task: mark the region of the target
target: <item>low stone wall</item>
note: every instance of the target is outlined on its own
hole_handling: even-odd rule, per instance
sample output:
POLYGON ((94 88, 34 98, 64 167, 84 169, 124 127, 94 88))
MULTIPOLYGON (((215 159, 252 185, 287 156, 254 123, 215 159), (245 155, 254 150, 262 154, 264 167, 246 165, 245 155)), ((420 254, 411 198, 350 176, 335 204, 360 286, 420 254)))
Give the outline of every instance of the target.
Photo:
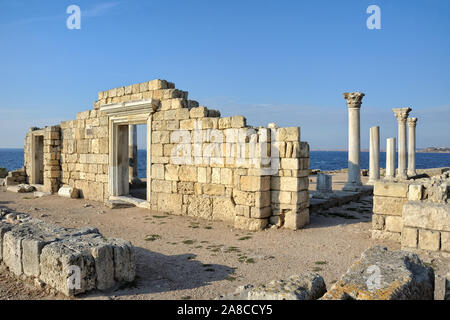
POLYGON ((401 234, 403 226, 402 214, 403 210, 403 205, 408 202, 409 190, 409 183, 398 183, 381 181, 377 181, 374 185, 373 210, 372 223, 372 238, 377 239, 389 240, 397 242, 401 242, 401 234))
POLYGON ((403 226, 401 240, 402 248, 423 249, 421 250, 436 251, 450 253, 450 205, 418 201, 412 201, 407 203, 403 207, 403 226))
POLYGON ((372 238, 377 239, 385 239, 394 241, 402 244, 402 248, 419 249, 437 252, 450 252, 450 206, 448 202, 449 184, 450 179, 449 172, 444 172, 442 175, 425 179, 419 179, 399 182, 383 181, 376 182, 374 186, 372 229, 372 238))
POLYGON ((94 228, 73 229, 63 228, 30 217, 24 214, 7 213, 3 211, 0 215, 0 261, 15 275, 24 278, 33 279, 35 283, 48 286, 66 295, 70 296, 96 289, 101 290, 107 290, 115 288, 120 283, 133 281, 135 277, 135 260, 134 249, 129 241, 117 239, 106 239, 94 228))

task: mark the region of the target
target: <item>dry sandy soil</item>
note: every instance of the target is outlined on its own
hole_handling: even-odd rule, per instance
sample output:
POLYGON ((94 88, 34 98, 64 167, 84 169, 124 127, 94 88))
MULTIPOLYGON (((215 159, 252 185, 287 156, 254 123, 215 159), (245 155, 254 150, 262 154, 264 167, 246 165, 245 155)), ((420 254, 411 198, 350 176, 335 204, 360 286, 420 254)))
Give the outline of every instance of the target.
MULTIPOLYGON (((390 249, 399 249, 399 244, 372 240, 370 232, 370 216, 362 215, 356 219, 311 214, 311 222, 307 228, 295 231, 280 229, 270 229, 259 232, 236 230, 229 224, 179 216, 174 216, 138 208, 117 209, 113 210, 104 207, 102 203, 80 199, 65 199, 55 195, 34 199, 32 194, 19 194, 8 192, 0 186, 0 207, 6 207, 17 212, 27 213, 37 218, 66 227, 96 226, 104 236, 128 239, 137 249, 137 277, 134 283, 111 292, 96 292, 83 295, 77 299, 213 299, 224 293, 234 292, 237 286, 252 283, 266 283, 271 280, 287 278, 292 275, 314 270, 324 277, 327 287, 331 287, 367 247, 379 244, 385 245, 390 249)), ((52 294, 22 282, 1 271, 0 276, 0 299, 65 299, 60 295, 52 294)), ((423 257, 434 265, 437 274, 436 287, 436 299, 443 299, 443 276, 448 270, 448 261, 423 257)), ((337 176, 335 181, 337 190, 342 186, 343 177, 337 176)))

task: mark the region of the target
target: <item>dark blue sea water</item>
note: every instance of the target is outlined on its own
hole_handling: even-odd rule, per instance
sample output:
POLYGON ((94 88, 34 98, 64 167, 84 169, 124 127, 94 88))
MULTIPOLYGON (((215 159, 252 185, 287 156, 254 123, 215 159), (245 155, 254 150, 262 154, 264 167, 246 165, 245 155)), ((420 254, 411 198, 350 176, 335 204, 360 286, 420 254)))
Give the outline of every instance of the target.
MULTIPOLYGON (((311 151, 310 156, 310 169, 331 170, 336 170, 347 167, 347 152, 343 151, 311 151)), ((416 153, 416 167, 420 169, 442 167, 450 167, 450 153, 416 153)), ((23 167, 24 159, 23 149, 0 149, 0 167, 4 167, 9 171, 23 167)), ((146 150, 138 150, 138 169, 139 177, 144 178, 146 175, 146 150)), ((369 165, 369 152, 361 152, 361 169, 368 169, 369 165)), ((384 168, 386 156, 384 152, 380 153, 380 166, 384 168)))

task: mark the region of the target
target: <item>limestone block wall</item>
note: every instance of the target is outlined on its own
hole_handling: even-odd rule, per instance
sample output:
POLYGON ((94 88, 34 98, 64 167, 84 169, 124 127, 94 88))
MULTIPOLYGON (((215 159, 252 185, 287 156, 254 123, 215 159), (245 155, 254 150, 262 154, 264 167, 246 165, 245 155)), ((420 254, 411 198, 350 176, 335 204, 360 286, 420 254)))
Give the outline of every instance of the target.
MULTIPOLYGON (((114 182, 112 178, 115 168, 111 162, 114 155, 111 137, 114 124, 111 113, 106 114, 108 107, 114 106, 114 110, 120 113, 121 124, 125 125, 141 118, 137 115, 140 102, 151 106, 146 124, 149 129, 148 164, 150 168, 149 199, 150 207, 155 210, 232 222, 236 227, 253 230, 262 229, 269 223, 293 229, 300 228, 309 222, 308 168, 309 164, 309 144, 300 140, 300 127, 279 128, 274 125, 269 128, 248 126, 244 116, 221 117, 219 110, 211 110, 188 98, 188 92, 176 89, 174 84, 163 80, 154 80, 117 88, 99 92, 94 109, 78 113, 75 120, 64 121, 59 126, 44 128, 44 184, 54 193, 64 184, 80 190, 80 197, 103 202, 109 198, 114 182), (132 113, 127 113, 127 103, 132 105, 132 113)), ((25 145, 27 176, 32 177, 33 136, 38 133, 34 131, 27 134, 25 145)))
POLYGON ((73 229, 63 228, 32 218, 25 214, 15 214, 11 213, 4 216, 0 214, 0 263, 4 264, 10 272, 22 279, 32 279, 36 284, 48 286, 66 295, 74 295, 95 289, 106 290, 114 288, 120 283, 133 281, 136 273, 136 266, 134 248, 129 241, 118 239, 106 239, 94 228, 73 229))
POLYGON ((88 110, 77 114, 76 120, 66 121, 61 123, 62 142, 61 159, 61 165, 62 173, 61 180, 62 184, 78 189, 81 197, 92 200, 103 201, 108 198, 108 172, 109 136, 108 117, 98 110, 88 110))
POLYGON ((402 248, 409 249, 419 249, 437 252, 444 252, 450 254, 450 205, 439 203, 420 201, 410 201, 403 206, 403 227, 401 241, 402 248))
POLYGON ((188 92, 176 89, 174 84, 163 80, 153 80, 148 82, 122 87, 100 92, 94 106, 98 110, 105 106, 143 100, 159 100, 159 105, 151 117, 151 145, 150 149, 151 175, 151 193, 150 200, 152 209, 172 213, 233 222, 236 227, 253 230, 263 229, 269 222, 294 229, 301 227, 309 222, 308 172, 309 162, 309 145, 300 141, 300 128, 259 128, 248 126, 244 116, 220 117, 220 112, 200 105, 197 101, 188 99, 188 92))
POLYGON ((48 192, 57 192, 60 186, 61 172, 61 166, 60 162, 61 158, 61 129, 59 125, 54 126, 48 126, 42 129, 32 128, 29 131, 26 135, 24 151, 24 165, 28 183, 33 184, 43 184, 43 191, 48 192), (43 181, 33 181, 34 177, 32 171, 34 170, 33 165, 33 157, 35 156, 33 153, 33 139, 37 136, 43 136, 43 146, 42 153, 39 149, 39 156, 43 157, 43 165, 37 170, 39 170, 37 174, 43 174, 43 181))
POLYGON ((408 201, 409 183, 401 183, 381 181, 377 181, 374 185, 373 207, 372 226, 372 237, 375 239, 385 239, 400 242, 403 225, 403 217, 402 219, 403 205, 408 201))
POLYGON ((401 243, 403 249, 418 249, 436 252, 450 253, 450 206, 447 195, 447 183, 442 182, 448 179, 448 172, 440 177, 435 178, 396 182, 379 181, 375 183, 372 225, 372 237, 378 239, 388 239, 401 243))

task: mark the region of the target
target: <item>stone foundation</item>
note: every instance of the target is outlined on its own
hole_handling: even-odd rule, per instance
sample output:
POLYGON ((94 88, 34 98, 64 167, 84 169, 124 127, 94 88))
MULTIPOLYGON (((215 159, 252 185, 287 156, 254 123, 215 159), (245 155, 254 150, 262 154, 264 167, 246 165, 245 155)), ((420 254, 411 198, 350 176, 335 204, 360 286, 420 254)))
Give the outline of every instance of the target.
POLYGON ((382 181, 375 183, 372 225, 372 237, 378 239, 388 239, 400 243, 404 249, 419 249, 433 252, 450 253, 450 206, 448 199, 450 177, 448 171, 438 176, 427 179, 419 179, 401 182, 390 182, 382 181))
POLYGON ((134 249, 130 242, 118 239, 106 239, 94 228, 72 229, 62 228, 22 214, 17 215, 12 213, 8 214, 2 213, 0 220, 0 260, 14 275, 27 278, 50 287, 66 295, 70 296, 96 289, 101 290, 113 289, 119 284, 133 281, 135 276, 135 260, 134 249))

